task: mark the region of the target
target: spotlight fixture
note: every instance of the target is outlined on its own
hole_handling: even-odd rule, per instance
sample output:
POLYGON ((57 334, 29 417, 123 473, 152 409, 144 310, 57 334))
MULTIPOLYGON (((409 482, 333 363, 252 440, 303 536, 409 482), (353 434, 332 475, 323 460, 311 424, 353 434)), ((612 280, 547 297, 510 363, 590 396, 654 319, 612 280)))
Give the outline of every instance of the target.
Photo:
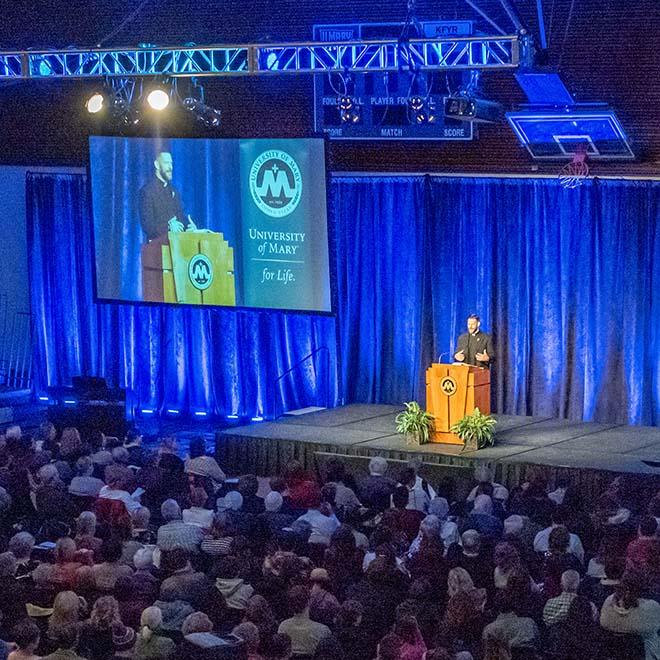
POLYGON ((155 87, 148 92, 146 99, 147 103, 151 109, 158 111, 162 111, 167 108, 170 102, 170 94, 162 87, 155 87))
POLYGON ((424 97, 417 95, 408 98, 408 119, 410 123, 419 125, 435 123, 436 119, 435 106, 434 100, 430 97, 424 97))
POLYGON ((97 114, 104 110, 106 106, 106 95, 99 91, 95 91, 90 95, 85 103, 85 107, 89 114, 97 114))
POLYGON ((191 96, 184 98, 182 103, 183 103, 184 108, 194 115, 197 120, 206 127, 213 128, 219 127, 221 122, 221 111, 206 104, 202 101, 191 96))
POLYGON ((352 96, 345 95, 338 98, 338 105, 341 123, 355 124, 360 122, 361 116, 361 109, 357 99, 352 96))

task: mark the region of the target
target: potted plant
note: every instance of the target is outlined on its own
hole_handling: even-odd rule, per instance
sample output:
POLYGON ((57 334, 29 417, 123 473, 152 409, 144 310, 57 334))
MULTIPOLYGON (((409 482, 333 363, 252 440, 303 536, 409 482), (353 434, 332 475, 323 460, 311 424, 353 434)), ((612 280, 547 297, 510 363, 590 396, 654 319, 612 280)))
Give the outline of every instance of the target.
POLYGON ((494 428, 497 422, 491 415, 482 414, 479 408, 475 408, 473 412, 467 415, 458 422, 451 426, 450 430, 454 433, 463 441, 464 445, 463 450, 473 451, 494 445, 495 439, 494 428))
POLYGON ((405 410, 398 414, 395 419, 396 427, 397 432, 406 436, 406 445, 415 444, 419 445, 428 443, 430 438, 430 432, 433 428, 433 416, 421 408, 419 404, 415 401, 404 403, 405 410))

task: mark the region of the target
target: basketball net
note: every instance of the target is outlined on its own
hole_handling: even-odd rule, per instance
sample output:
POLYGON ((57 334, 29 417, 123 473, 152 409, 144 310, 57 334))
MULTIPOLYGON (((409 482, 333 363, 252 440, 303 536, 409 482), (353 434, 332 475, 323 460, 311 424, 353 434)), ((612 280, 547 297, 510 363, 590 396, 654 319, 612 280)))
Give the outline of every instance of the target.
POLYGON ((589 167, 586 161, 587 154, 586 151, 586 146, 581 146, 574 155, 572 161, 562 167, 559 174, 559 182, 565 188, 571 189, 580 187, 589 174, 589 167))

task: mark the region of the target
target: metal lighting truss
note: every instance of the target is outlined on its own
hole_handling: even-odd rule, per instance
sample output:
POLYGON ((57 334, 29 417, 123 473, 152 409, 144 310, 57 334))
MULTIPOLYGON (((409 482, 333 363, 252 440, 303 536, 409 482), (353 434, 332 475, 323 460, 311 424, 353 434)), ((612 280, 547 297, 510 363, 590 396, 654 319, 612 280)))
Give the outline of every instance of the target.
POLYGON ((314 42, 278 44, 192 47, 0 52, 0 79, 110 78, 114 77, 177 76, 181 77, 250 75, 284 73, 371 72, 405 70, 421 71, 475 69, 491 70, 516 68, 530 56, 531 46, 526 36, 511 35, 492 37, 414 39, 405 41, 389 39, 368 41, 314 42))

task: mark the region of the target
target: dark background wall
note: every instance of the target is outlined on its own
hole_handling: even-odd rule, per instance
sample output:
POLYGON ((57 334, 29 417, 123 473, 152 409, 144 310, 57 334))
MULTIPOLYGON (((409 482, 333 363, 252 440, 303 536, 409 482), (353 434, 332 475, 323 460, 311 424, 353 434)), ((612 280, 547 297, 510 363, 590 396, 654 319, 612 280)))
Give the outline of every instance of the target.
MULTIPOLYGON (((134 45, 145 42, 164 45, 255 42, 311 39, 313 23, 337 22, 400 21, 405 17, 406 0, 335 2, 312 0, 199 1, 185 0, 131 0, 97 1, 24 0, 4 7, 0 33, 0 49, 49 48, 134 45)), ((635 164, 592 164, 593 174, 657 175, 660 171, 660 85, 657 80, 660 69, 660 4, 655 0, 542 0, 549 41, 548 68, 558 70, 578 101, 606 101, 616 110, 640 157, 635 164)), ((0 162, 11 164, 57 164, 80 165, 86 161, 86 136, 94 129, 80 108, 90 84, 66 81, 5 83, 0 86, 0 162)), ((329 164, 336 171, 407 171, 556 173, 561 164, 535 166, 506 124, 484 127, 473 143, 385 143, 345 143, 332 145, 329 164)), ((243 77, 208 81, 206 98, 223 111, 223 125, 218 135, 302 135, 313 131, 312 76, 296 75, 268 79, 243 77)), ((473 18, 484 32, 494 33, 462 0, 434 1, 418 0, 417 13, 420 19, 473 18)), ((525 100, 510 72, 484 74, 484 91, 510 108, 525 100)), ((513 33, 512 25, 497 1, 480 0, 479 4, 506 30, 513 33)), ((537 35, 536 0, 518 0, 517 5, 532 33, 537 35)))

